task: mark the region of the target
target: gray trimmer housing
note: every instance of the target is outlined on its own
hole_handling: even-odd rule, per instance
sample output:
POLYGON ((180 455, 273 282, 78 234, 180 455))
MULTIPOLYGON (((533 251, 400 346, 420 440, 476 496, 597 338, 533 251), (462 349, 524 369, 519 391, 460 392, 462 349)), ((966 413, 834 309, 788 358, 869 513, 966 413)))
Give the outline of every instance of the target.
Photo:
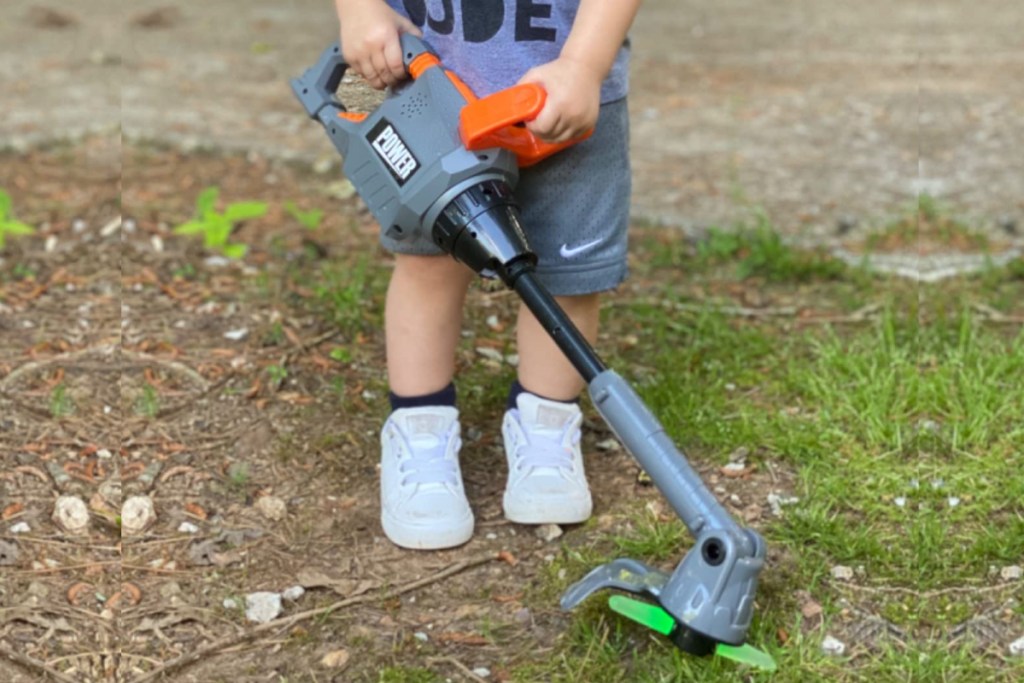
MULTIPOLYGON (((323 53, 319 62, 298 79, 292 80, 292 88, 310 116, 320 122, 343 159, 343 170, 387 235, 398 241, 422 234, 431 239, 433 225, 444 208, 466 189, 485 180, 502 181, 512 188, 518 183, 518 167, 513 153, 500 147, 470 152, 462 143, 457 123, 468 101, 442 69, 427 69, 416 78, 402 81, 377 109, 365 116, 350 114, 334 95, 348 67, 342 58, 340 44, 336 43, 323 53)), ((403 57, 407 67, 430 50, 423 42, 405 33, 402 37, 403 57)))

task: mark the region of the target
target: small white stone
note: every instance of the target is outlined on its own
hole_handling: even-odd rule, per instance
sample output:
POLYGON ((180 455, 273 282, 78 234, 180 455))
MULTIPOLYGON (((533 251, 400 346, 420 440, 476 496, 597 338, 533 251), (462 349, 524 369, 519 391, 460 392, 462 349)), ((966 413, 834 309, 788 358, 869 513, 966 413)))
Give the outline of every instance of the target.
MULTIPOLYGON (((750 448, 742 446, 732 452, 729 456, 730 464, 739 464, 740 467, 731 469, 743 469, 745 466, 745 462, 750 453, 750 448)), ((726 469, 730 469, 730 465, 726 465, 726 469)))
POLYGON ((490 677, 491 671, 487 668, 483 667, 479 667, 472 670, 473 674, 481 678, 486 678, 490 677))
POLYGON ((421 642, 428 642, 429 638, 425 632, 415 632, 413 635, 415 639, 421 642))
POLYGON ((287 507, 285 502, 280 498, 273 496, 261 496, 255 503, 255 508, 266 518, 272 521, 278 521, 283 520, 287 512, 287 507))
POLYGON ((1021 566, 1015 565, 1011 565, 1002 568, 999 573, 1001 580, 1006 581, 1011 581, 1020 580, 1024 575, 1024 570, 1021 566))
POLYGON ((487 326, 492 329, 497 330, 501 325, 500 320, 497 315, 492 315, 487 317, 486 322, 487 326))
POLYGON ((224 338, 233 341, 241 341, 245 339, 249 336, 249 332, 248 328, 238 328, 240 329, 231 330, 223 334, 224 338))
POLYGON ((56 235, 50 235, 45 242, 45 250, 47 253, 51 253, 55 251, 58 244, 58 239, 56 235))
POLYGON ((745 462, 739 461, 741 462, 731 462, 722 467, 722 470, 728 472, 743 472, 746 468, 745 462))
POLYGON ((159 253, 164 251, 164 242, 162 238, 157 235, 151 236, 151 245, 154 251, 159 253))
POLYGON ((300 599, 305 594, 305 589, 300 585, 295 585, 284 590, 281 595, 283 599, 294 602, 300 599))
POLYGON ((278 617, 282 611, 282 597, 280 594, 271 592, 257 592, 246 595, 246 616, 248 620, 257 623, 266 623, 278 617))
POLYGON ((783 515, 783 506, 795 504, 800 501, 796 496, 784 497, 773 492, 767 495, 767 501, 771 510, 773 515, 780 517, 783 515))
MULTIPOLYGON (((103 237, 109 237, 119 230, 122 226, 122 220, 120 216, 113 219, 103 226, 100 231, 100 235, 103 237)), ((134 232, 135 226, 134 222, 130 219, 125 222, 124 227, 127 232, 134 232)))
POLYGON ((621 450, 621 446, 617 440, 613 438, 608 438, 596 443, 596 447, 598 450, 612 452, 621 450))
POLYGON ((145 530, 156 518, 155 509, 152 499, 147 496, 131 496, 123 503, 121 512, 122 524, 122 530, 128 535, 138 534, 145 530))
POLYGON ((954 508, 960 505, 961 499, 955 496, 951 496, 947 498, 947 503, 950 508, 954 508))
POLYGON ((180 524, 178 528, 178 532, 181 533, 195 534, 199 532, 200 528, 194 524, 187 521, 185 521, 180 524))
POLYGON ((74 534, 84 534, 89 530, 90 518, 88 508, 83 500, 77 496, 65 495, 57 499, 52 517, 55 523, 68 532, 74 534))
POLYGON ((1012 656, 1024 656, 1024 636, 1020 637, 1009 645, 1009 651, 1012 656))
POLYGON ((822 642, 821 647, 822 651, 827 655, 834 656, 841 656, 845 653, 846 645, 841 641, 830 635, 826 635, 822 642))
POLYGON ((847 566, 841 565, 833 566, 830 571, 832 578, 841 581, 848 581, 854 578, 854 570, 847 566))
POLYGON ((550 542, 558 538, 563 535, 563 530, 558 524, 544 524, 537 527, 534 532, 536 536, 545 542, 550 542))
POLYGON ((85 220, 81 219, 74 219, 71 225, 72 231, 77 234, 87 230, 88 224, 85 220))
POLYGON ((234 610, 238 609, 238 603, 235 599, 231 598, 225 598, 222 603, 222 606, 226 609, 230 610, 234 610))
POLYGON ((504 355, 499 351, 495 349, 487 347, 479 347, 475 349, 477 354, 489 360, 493 360, 499 362, 504 362, 504 355))
POLYGON ((485 538, 488 540, 495 540, 499 537, 494 532, 490 532, 486 534, 485 538))
POLYGON ((20 534, 27 533, 31 531, 31 529, 27 522, 22 521, 15 524, 10 527, 9 532, 12 534, 20 534))
MULTIPOLYGON (((103 448, 105 449, 99 449, 96 454, 99 459, 108 459, 112 458, 112 454, 110 450, 103 448)), ((105 412, 109 412, 111 406, 105 406, 105 412)))
POLYGON ((907 500, 904 496, 901 496, 894 498, 893 503, 898 507, 903 508, 906 506, 907 500))

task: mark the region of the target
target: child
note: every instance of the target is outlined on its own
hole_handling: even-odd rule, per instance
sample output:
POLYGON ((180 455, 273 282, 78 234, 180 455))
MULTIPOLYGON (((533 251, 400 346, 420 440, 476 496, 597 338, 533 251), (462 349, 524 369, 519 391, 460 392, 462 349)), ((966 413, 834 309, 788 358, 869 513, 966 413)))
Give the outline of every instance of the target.
MULTIPOLYGON (((523 81, 541 84, 547 92, 546 106, 528 128, 541 139, 554 142, 573 139, 596 125, 594 136, 522 172, 516 193, 529 243, 539 257, 537 274, 592 344, 597 337, 600 292, 615 288, 626 277, 626 241, 631 187, 627 119, 628 31, 641 0, 336 0, 345 62, 377 89, 396 84, 405 77, 399 40, 401 31, 421 35, 480 98, 523 81)), ((464 492, 459 465, 460 431, 453 374, 466 291, 475 274, 438 250, 429 240, 396 242, 382 236, 382 244, 397 255, 386 301, 386 350, 392 412, 382 430, 381 492, 383 529, 391 541, 405 548, 436 549, 458 546, 472 538, 474 518, 464 492)), ((591 515, 592 503, 580 451, 582 379, 528 310, 520 306, 517 326, 518 378, 511 388, 502 429, 509 471, 502 507, 509 521, 527 524, 584 522, 591 515)))

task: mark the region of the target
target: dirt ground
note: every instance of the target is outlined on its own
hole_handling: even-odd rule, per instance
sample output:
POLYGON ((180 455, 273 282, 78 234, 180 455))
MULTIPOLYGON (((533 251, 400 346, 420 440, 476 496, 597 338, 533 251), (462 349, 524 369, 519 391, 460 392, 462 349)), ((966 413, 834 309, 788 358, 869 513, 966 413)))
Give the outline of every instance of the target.
MULTIPOLYGON (((247 262, 262 273, 204 258, 195 241, 169 235, 168 226, 189 218, 191 196, 215 182, 231 197, 256 192, 276 203, 321 192, 325 181, 258 157, 189 155, 149 148, 121 149, 115 138, 92 138, 83 146, 34 153, 0 166, 0 186, 23 190, 18 216, 42 226, 41 234, 9 249, 4 267, 0 396, 0 499, 6 532, 0 537, 0 630, 3 656, 28 658, 26 667, 0 661, 4 681, 154 681, 374 680, 383 667, 406 661, 410 644, 427 637, 444 655, 410 660, 457 679, 468 679, 463 667, 491 667, 500 682, 504 668, 545 653, 567 624, 554 596, 537 594, 559 547, 537 538, 531 528, 507 523, 500 510, 503 479, 492 474, 502 456, 496 431, 479 424, 468 432, 463 469, 478 521, 477 538, 458 551, 409 555, 383 540, 377 519, 376 434, 386 408, 378 306, 367 306, 361 289, 350 302, 356 316, 334 320, 315 302, 315 283, 296 280, 296 271, 316 269, 324 253, 342 261, 345 274, 355 270, 377 228, 352 198, 317 231, 317 244, 282 216, 271 216, 272 233, 246 232, 240 237, 254 248, 247 262), (246 629, 241 596, 256 591, 278 591, 301 585, 308 591, 264 630, 246 629), (119 528, 124 500, 145 495, 155 503, 155 522, 135 533, 119 528), (59 495, 86 502, 93 522, 78 534, 51 518, 59 495), (321 660, 338 652, 352 659, 333 673, 321 660), (337 602, 336 614, 309 619, 309 612, 337 602)), ((638 496, 665 514, 656 492, 638 479, 638 468, 624 451, 595 445, 611 437, 606 427, 591 418, 584 447, 598 456, 594 493, 600 517, 568 542, 586 543, 631 524, 626 511, 638 496)), ((460 369, 501 377, 509 367, 483 359, 472 346, 505 345, 496 331, 514 316, 509 294, 481 287, 473 292, 466 334, 475 340, 459 357, 460 369)), ((725 479, 710 464, 701 467, 729 508, 756 526, 767 490, 786 494, 791 479, 784 465, 744 480, 725 479)), ((469 395, 469 410, 494 411, 495 400, 469 395)), ((638 295, 646 285, 641 279, 622 295, 638 295)))
MULTIPOLYGON (((749 0, 647 0, 635 26, 632 108, 637 217, 693 228, 731 224, 761 206, 785 232, 821 240, 833 234, 839 217, 853 218, 863 227, 890 216, 925 191, 989 227, 998 217, 1021 220, 1024 179, 1024 14, 1015 0, 990 0, 980 5, 962 0, 839 3, 808 0, 766 3, 749 0)), ((309 64, 335 33, 331 4, 327 0, 143 1, 130 4, 94 0, 87 11, 67 0, 6 0, 0 28, 0 76, 6 93, 0 105, 0 139, 19 145, 46 138, 120 127, 129 138, 169 140, 188 148, 211 146, 314 160, 329 154, 318 130, 303 121, 285 83, 309 64)))

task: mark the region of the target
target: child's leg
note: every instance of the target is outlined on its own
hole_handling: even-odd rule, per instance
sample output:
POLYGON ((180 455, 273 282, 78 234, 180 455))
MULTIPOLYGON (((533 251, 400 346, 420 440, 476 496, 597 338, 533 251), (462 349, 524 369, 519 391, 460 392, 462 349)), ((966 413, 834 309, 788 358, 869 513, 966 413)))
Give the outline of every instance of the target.
MULTIPOLYGON (((517 339, 520 360, 518 375, 521 386, 530 392, 545 398, 561 401, 574 401, 585 386, 582 378, 529 310, 521 304, 518 318, 517 339)), ((557 301, 591 344, 595 343, 599 326, 600 294, 556 297, 557 301)))
POLYGON ((386 329, 387 361, 393 411, 381 431, 381 522, 386 535, 397 545, 408 548, 433 549, 453 547, 468 541, 473 531, 474 519, 463 486, 459 462, 460 430, 453 386, 454 358, 461 331, 463 301, 473 273, 447 256, 397 255, 386 303, 386 329))
POLYGON ((397 396, 412 397, 434 393, 448 386, 453 378, 455 352, 461 336, 463 307, 468 286, 474 277, 471 270, 447 256, 423 256, 398 254, 387 294, 385 322, 387 365, 390 388, 397 396))
MULTIPOLYGON (((517 334, 520 360, 518 385, 510 392, 509 407, 503 422, 503 436, 509 467, 509 476, 503 501, 506 517, 512 521, 530 524, 583 522, 591 515, 592 500, 586 480, 580 444, 582 413, 575 401, 584 385, 581 377, 529 310, 521 305, 517 334)), ((599 320, 599 294, 555 297, 591 344, 596 339, 599 320)))

